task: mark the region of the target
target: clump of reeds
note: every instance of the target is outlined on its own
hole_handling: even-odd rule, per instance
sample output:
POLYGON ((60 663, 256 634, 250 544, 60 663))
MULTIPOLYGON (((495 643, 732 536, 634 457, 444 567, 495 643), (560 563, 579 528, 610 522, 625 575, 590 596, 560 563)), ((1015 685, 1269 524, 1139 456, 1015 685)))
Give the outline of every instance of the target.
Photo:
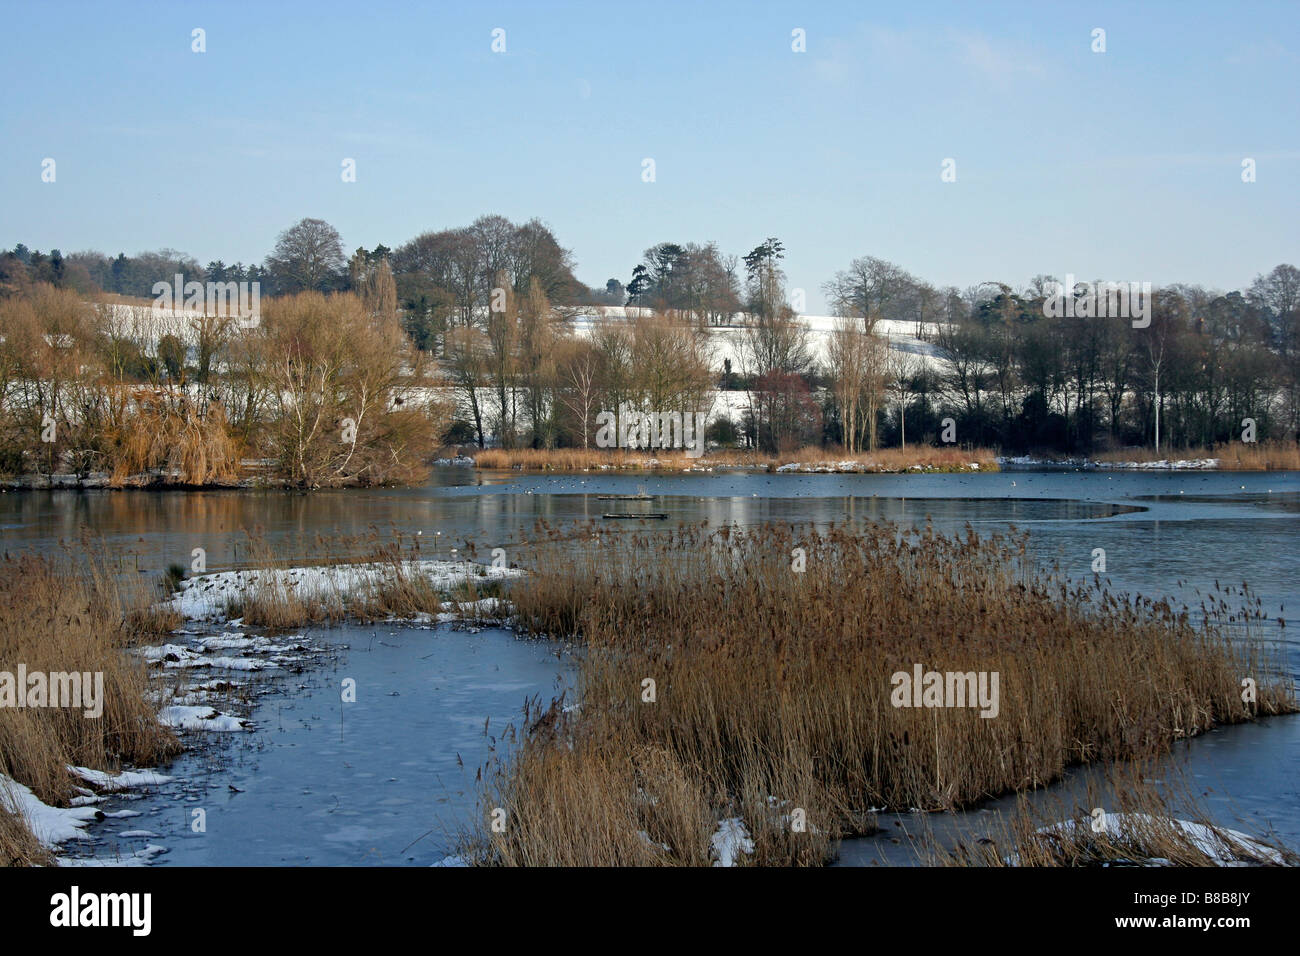
POLYGON ((998 471, 997 453, 994 449, 984 448, 965 449, 954 445, 935 446, 919 444, 900 448, 894 447, 848 453, 839 448, 811 446, 776 456, 768 456, 764 463, 769 471, 785 465, 796 464, 802 469, 848 472, 899 473, 911 470, 950 472, 998 471))
MULTIPOLYGON (((518 627, 581 640, 579 710, 544 721, 549 732, 529 734, 510 763, 491 775, 485 805, 508 807, 517 824, 491 836, 494 861, 515 862, 553 858, 597 863, 630 860, 630 842, 611 849, 608 826, 583 823, 604 800, 603 818, 624 827, 643 818, 631 755, 660 752, 675 770, 666 786, 688 786, 715 819, 742 814, 760 848, 753 862, 819 862, 837 835, 871 828, 871 809, 950 809, 1052 782, 1075 763, 1161 754, 1175 741, 1215 726, 1295 710, 1294 694, 1250 639, 1229 639, 1221 606, 1213 603, 1199 622, 1164 602, 1113 595, 1090 584, 1070 584, 1027 557, 1025 536, 953 536, 874 525, 817 530, 771 525, 748 531, 687 526, 666 534, 588 534, 539 545, 528 574, 509 589, 518 627), (1001 696, 996 717, 983 717, 976 707, 894 707, 892 677, 919 664, 925 671, 998 673, 1001 696), (801 808, 812 826, 796 834, 774 807, 801 808), (1257 681, 1257 699, 1243 704, 1242 681, 1257 681), (564 833, 564 849, 548 846, 549 833, 564 833)), ((658 862, 698 862, 709 833, 682 816, 658 862)))
POLYGON ((1204 446, 1174 449, 1166 448, 1158 454, 1154 449, 1146 448, 1112 450, 1098 454, 1095 460, 1101 463, 1114 463, 1217 459, 1219 471, 1251 471, 1300 470, 1300 445, 1294 442, 1278 440, 1253 443, 1229 442, 1212 448, 1204 446))
POLYGON ((48 866, 53 862, 51 854, 42 846, 23 820, 19 816, 0 807, 0 866, 48 866))
POLYGON ((928 865, 1072 867, 1117 866, 1300 866, 1300 856, 1270 835, 1250 834, 1214 823, 1199 801, 1182 785, 1162 788, 1136 766, 1121 764, 1109 767, 1103 783, 1091 778, 1081 803, 1069 807, 1061 799, 1033 802, 1021 795, 1009 818, 999 814, 980 820, 980 833, 968 832, 952 847, 931 843, 922 857, 928 865))
POLYGON ((86 717, 83 709, 47 707, 0 708, 0 772, 31 788, 35 795, 48 804, 65 804, 75 792, 68 765, 114 770, 124 763, 149 764, 180 750, 173 734, 158 723, 147 697, 147 676, 142 663, 124 650, 147 630, 165 626, 171 618, 143 610, 161 597, 156 588, 123 584, 100 568, 92 555, 70 552, 53 556, 24 555, 6 556, 0 566, 0 670, 16 675, 21 663, 29 673, 78 672, 103 675, 103 714, 97 718, 86 717))
POLYGON ((482 566, 451 588, 430 578, 420 566, 428 560, 470 561, 475 553, 471 544, 464 553, 422 551, 419 538, 394 531, 386 537, 376 531, 364 536, 317 537, 311 554, 289 561, 278 555, 263 537, 250 535, 240 549, 247 558, 243 586, 227 599, 224 610, 228 617, 242 617, 247 624, 278 630, 349 620, 366 622, 391 619, 408 620, 439 613, 446 602, 467 604, 500 594, 499 582, 484 578, 482 566), (290 566, 324 568, 319 580, 299 581, 290 571, 290 566))
POLYGON ((246 624, 274 630, 287 630, 318 623, 335 623, 346 618, 345 593, 333 582, 326 580, 308 587, 302 585, 290 575, 286 562, 276 556, 263 540, 255 539, 245 548, 249 558, 248 565, 241 573, 241 585, 237 592, 226 597, 224 612, 230 618, 242 618, 246 624))
POLYGON ((239 477, 240 446, 228 424, 224 411, 218 403, 199 407, 187 397, 160 390, 156 394, 146 389, 135 389, 107 443, 107 453, 111 484, 119 487, 129 482, 146 480, 150 471, 161 471, 161 483, 197 486, 234 483, 239 477))
POLYGON ((701 458, 688 456, 683 450, 656 449, 652 450, 559 448, 549 449, 518 448, 514 449, 482 449, 474 452, 475 466, 482 469, 515 469, 545 471, 587 471, 605 468, 635 470, 682 470, 698 465, 701 458))
POLYGON ((732 449, 712 451, 703 456, 692 456, 679 449, 636 450, 632 449, 482 449, 474 453, 476 467, 483 469, 574 472, 608 469, 662 471, 682 471, 704 468, 729 467, 773 471, 784 465, 797 464, 804 468, 851 472, 873 472, 894 473, 917 469, 929 471, 970 471, 973 463, 982 471, 997 471, 996 451, 984 448, 964 450, 950 446, 915 445, 904 448, 892 448, 850 453, 838 448, 808 447, 777 455, 758 451, 732 449))

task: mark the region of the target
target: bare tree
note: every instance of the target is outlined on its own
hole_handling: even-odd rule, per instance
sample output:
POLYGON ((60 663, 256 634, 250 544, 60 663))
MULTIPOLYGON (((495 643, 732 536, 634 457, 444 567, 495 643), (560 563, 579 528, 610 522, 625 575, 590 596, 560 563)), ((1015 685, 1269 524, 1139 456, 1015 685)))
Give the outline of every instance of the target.
POLYGON ((904 270, 891 262, 870 256, 854 259, 847 269, 839 272, 823 286, 823 290, 838 315, 855 317, 862 320, 864 332, 871 332, 878 320, 899 318, 905 313, 908 295, 915 286, 915 280, 904 270))
POLYGON ((907 404, 917 392, 918 377, 923 369, 920 360, 912 354, 898 349, 888 350, 886 362, 889 388, 898 402, 900 433, 900 447, 906 448, 905 418, 907 404))
POLYGON ((599 360, 594 347, 590 342, 574 338, 566 341, 565 348, 559 363, 561 371, 559 395, 562 402, 575 419, 582 434, 582 447, 586 450, 589 446, 591 423, 596 412, 600 389, 598 380, 599 360))
POLYGON ((480 391, 488 386, 488 369, 490 347, 487 336, 481 329, 471 326, 459 326, 448 330, 445 339, 444 362, 453 385, 462 394, 464 403, 468 406, 475 427, 477 442, 480 448, 484 447, 485 441, 484 417, 480 399, 480 391))
POLYGON ((305 218, 279 235, 273 253, 266 260, 282 292, 294 292, 325 289, 344 269, 345 261, 341 237, 334 227, 321 219, 305 218))
POLYGON ((836 318, 827 346, 828 373, 831 379, 831 391, 840 416, 845 452, 855 454, 860 447, 862 409, 867 375, 867 333, 863 332, 856 320, 848 317, 836 318))

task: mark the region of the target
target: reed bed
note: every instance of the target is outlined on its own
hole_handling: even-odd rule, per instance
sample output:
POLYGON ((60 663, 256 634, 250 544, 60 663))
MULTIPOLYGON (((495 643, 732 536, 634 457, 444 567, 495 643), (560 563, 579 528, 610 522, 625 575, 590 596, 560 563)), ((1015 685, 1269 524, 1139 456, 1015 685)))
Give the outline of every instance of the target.
MULTIPOLYGON (((55 556, 20 555, 6 556, 0 564, 0 670, 15 676, 22 664, 28 673, 83 672, 103 675, 103 711, 100 717, 86 717, 83 708, 0 707, 0 772, 29 787, 45 803, 66 806, 76 783, 67 770, 68 765, 114 770, 124 763, 151 764, 180 750, 174 735, 158 723, 147 697, 147 676, 143 664, 124 651, 129 645, 180 622, 167 611, 151 610, 161 595, 154 583, 126 586, 104 571, 93 556, 71 551, 55 556)), ((22 849, 33 846, 11 820, 0 821, 0 856, 9 861, 38 862, 43 856, 32 856, 22 849)))
MULTIPOLYGON (((980 821, 980 832, 966 832, 953 847, 931 842, 921 856, 926 865, 976 867, 1034 866, 1041 867, 1160 866, 1300 866, 1300 855, 1270 834, 1248 833, 1214 823, 1200 801, 1180 779, 1166 787, 1153 782, 1148 769, 1126 762, 1109 768, 1103 780, 1091 779, 1081 803, 1069 807, 1063 800, 1041 801, 1035 806, 1022 796, 1010 816, 995 815, 991 824, 980 821)), ((1169 776, 1169 768, 1163 768, 1162 776, 1169 776)))
POLYGON ((526 715, 528 729, 509 761, 487 769, 484 812, 501 807, 509 822, 473 850, 478 860, 507 864, 602 865, 628 863, 694 864, 707 858, 715 821, 741 816, 755 844, 743 861, 762 864, 820 863, 832 853, 836 836, 872 830, 874 809, 949 810, 1050 783, 1075 763, 1148 757, 1213 726, 1296 710, 1294 691, 1249 636, 1251 614, 1234 615, 1225 600, 1208 602, 1203 621, 1160 601, 1114 595, 1094 585, 1068 584, 1055 569, 1039 569, 1026 552, 1026 536, 943 535, 876 525, 810 530, 771 525, 748 531, 685 526, 668 533, 600 533, 594 525, 578 541, 537 542, 529 574, 509 588, 519 628, 581 640, 578 706, 567 710, 559 702, 526 715), (984 718, 976 707, 894 707, 894 677, 919 665, 926 671, 999 674, 998 715, 984 718), (1242 679, 1257 681, 1257 700, 1243 704, 1242 679), (801 810, 807 827, 795 830, 793 809, 801 810))
POLYGON ((1272 441, 1271 442, 1245 443, 1234 442, 1213 447, 1199 447, 1179 449, 1166 449, 1160 453, 1148 448, 1122 449, 1105 452, 1096 456, 1095 461, 1102 463, 1153 462, 1165 460, 1218 460, 1218 470, 1231 471, 1259 471, 1300 470, 1300 446, 1294 442, 1272 441))
POLYGON ((19 816, 4 809, 0 809, 0 866, 47 866, 53 863, 52 855, 40 843, 23 820, 19 816))
POLYGON ((239 461, 244 450, 232 433, 220 404, 199 410, 188 398, 171 396, 170 401, 153 395, 147 389, 136 389, 129 410, 109 434, 107 460, 111 487, 119 488, 151 479, 152 473, 160 473, 162 482, 183 486, 233 485, 241 478, 239 461))
POLYGON ((375 532, 365 536, 316 537, 312 555, 290 561, 277 555, 264 538, 250 535, 240 551, 249 557, 245 571, 252 572, 239 592, 226 601, 225 612, 229 618, 242 617, 247 624, 278 630, 296 629, 312 624, 333 624, 348 620, 367 622, 391 619, 411 619, 442 612, 444 603, 469 604, 500 594, 500 582, 472 574, 449 588, 421 573, 420 562, 432 560, 470 561, 477 553, 472 544, 466 544, 464 551, 433 553, 421 547, 421 538, 394 532, 386 538, 375 532), (298 582, 285 573, 290 566, 326 569, 318 581, 298 582))
POLYGON ((891 448, 865 452, 848 453, 840 449, 811 446, 777 455, 745 450, 719 450, 695 458, 680 450, 577 449, 483 449, 474 453, 475 464, 479 469, 576 472, 603 470, 685 471, 713 468, 743 468, 773 472, 783 466, 796 465, 809 470, 896 473, 912 470, 945 471, 970 471, 973 463, 983 471, 998 470, 996 451, 985 448, 967 449, 918 445, 904 449, 891 448))

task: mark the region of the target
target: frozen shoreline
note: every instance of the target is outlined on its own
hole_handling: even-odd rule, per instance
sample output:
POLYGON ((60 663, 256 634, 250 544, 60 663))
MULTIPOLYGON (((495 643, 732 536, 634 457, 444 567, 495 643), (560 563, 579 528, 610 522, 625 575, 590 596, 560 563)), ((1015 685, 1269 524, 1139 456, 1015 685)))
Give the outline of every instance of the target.
POLYGON ((229 602, 238 600, 241 593, 251 587, 269 588, 285 592, 292 591, 300 601, 345 601, 351 596, 395 580, 399 571, 404 576, 419 578, 435 589, 448 591, 469 581, 501 581, 522 576, 523 571, 466 561, 427 560, 423 561, 404 561, 399 565, 387 563, 344 564, 216 572, 184 579, 170 605, 188 621, 218 622, 227 620, 226 608, 229 602))
POLYGON ((1094 459, 1080 458, 1055 460, 1038 458, 1031 456, 999 457, 998 462, 1000 468, 1050 469, 1055 470, 1079 469, 1086 470, 1189 471, 1220 470, 1222 460, 1218 458, 1180 459, 1163 459, 1155 461, 1106 462, 1094 459))
MULTIPOLYGON (((252 732, 258 729, 248 716, 253 698, 248 696, 248 678, 260 673, 273 678, 301 672, 323 652, 301 633, 270 636, 245 632, 243 620, 227 618, 226 603, 250 587, 290 588, 307 600, 340 600, 391 581, 397 573, 421 577, 436 589, 448 591, 470 580, 497 581, 522 576, 522 571, 464 561, 430 560, 375 564, 347 564, 220 572, 200 575, 182 581, 168 604, 186 620, 164 643, 132 649, 154 675, 194 674, 196 678, 176 686, 170 683, 150 689, 159 722, 182 736, 252 732)), ((107 814, 97 806, 113 794, 131 799, 130 791, 172 782, 177 778, 150 770, 128 770, 117 774, 72 766, 68 770, 86 783, 67 809, 44 804, 28 788, 0 775, 0 805, 23 816, 44 847, 55 853, 58 864, 78 866, 149 865, 168 848, 152 843, 116 856, 68 857, 66 844, 99 840, 92 825, 117 817, 139 816, 130 809, 107 814)), ((421 629, 501 611, 500 601, 490 598, 472 602, 443 601, 439 610, 394 622, 421 629)), ((143 839, 152 832, 139 828, 106 835, 128 840, 143 839)))

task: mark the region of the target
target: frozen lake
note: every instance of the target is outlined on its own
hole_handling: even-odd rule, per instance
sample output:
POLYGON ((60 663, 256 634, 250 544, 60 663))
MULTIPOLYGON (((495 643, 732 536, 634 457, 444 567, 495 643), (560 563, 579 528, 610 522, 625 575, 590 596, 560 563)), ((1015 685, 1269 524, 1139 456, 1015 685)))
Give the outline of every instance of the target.
MULTIPOLYGON (((640 509, 669 513, 670 521, 750 524, 888 520, 915 525, 929 517, 941 531, 1024 529, 1036 556, 1076 577, 1090 577, 1093 549, 1104 548, 1111 588, 1193 605, 1216 584, 1249 584, 1269 619, 1261 633, 1286 648, 1290 674, 1298 678, 1296 646, 1300 625, 1279 626, 1300 604, 1300 474, 1282 473, 1013 471, 963 475, 818 475, 752 473, 536 475, 442 468, 421 488, 288 494, 283 492, 54 491, 0 494, 0 528, 6 549, 50 549, 90 527, 123 571, 160 572, 170 563, 189 564, 192 548, 204 547, 210 571, 233 567, 247 558, 244 530, 256 528, 283 559, 310 556, 317 536, 421 533, 421 556, 445 558, 472 538, 483 560, 493 546, 509 547, 541 519, 559 525, 640 509), (631 494, 642 488, 659 498, 650 503, 599 501, 598 494, 631 494)), ((555 644, 521 641, 501 630, 469 632, 384 625, 316 630, 308 635, 324 652, 301 673, 269 678, 251 714, 253 731, 216 736, 165 768, 178 779, 138 800, 117 799, 106 805, 142 813, 92 827, 96 856, 138 848, 141 840, 115 834, 147 829, 169 850, 161 864, 429 864, 450 850, 450 835, 474 822, 474 773, 500 730, 519 719, 525 698, 557 695, 572 670, 555 644), (357 703, 342 705, 339 685, 346 678, 357 680, 357 703), (192 809, 206 810, 206 834, 191 832, 192 809)), ((1300 719, 1275 718, 1259 725, 1225 728, 1180 746, 1172 759, 1221 823, 1267 828, 1300 847, 1300 719)), ((918 832, 916 817, 882 819, 887 835, 846 844, 843 863, 907 862, 913 857, 900 831, 918 832)), ((940 832, 951 821, 929 821, 940 832)))

